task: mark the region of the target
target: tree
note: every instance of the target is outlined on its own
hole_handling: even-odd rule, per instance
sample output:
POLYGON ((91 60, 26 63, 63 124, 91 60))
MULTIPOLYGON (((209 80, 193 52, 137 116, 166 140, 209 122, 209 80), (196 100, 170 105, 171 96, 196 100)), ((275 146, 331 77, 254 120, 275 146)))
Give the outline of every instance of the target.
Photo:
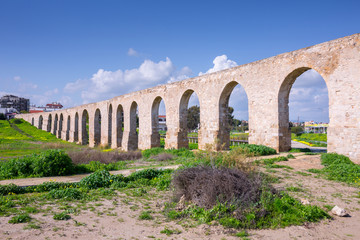
POLYGON ((200 119, 200 110, 199 106, 196 105, 189 108, 188 107, 187 114, 187 127, 189 131, 191 131, 197 129, 199 127, 200 119))
POLYGON ((4 113, 0 113, 0 120, 6 120, 6 117, 4 113))

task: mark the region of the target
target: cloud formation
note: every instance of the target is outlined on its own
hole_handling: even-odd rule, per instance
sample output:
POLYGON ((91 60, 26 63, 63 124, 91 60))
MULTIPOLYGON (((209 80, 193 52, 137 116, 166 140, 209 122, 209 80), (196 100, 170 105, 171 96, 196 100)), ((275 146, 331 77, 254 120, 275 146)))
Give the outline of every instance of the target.
POLYGON ((217 56, 213 61, 214 66, 208 70, 208 71, 204 73, 200 72, 199 75, 199 76, 204 74, 211 73, 226 69, 231 68, 237 66, 237 64, 236 62, 231 60, 226 57, 228 56, 224 54, 224 55, 217 56))
POLYGON ((90 79, 77 80, 77 81, 66 84, 64 91, 68 93, 81 91, 81 97, 84 103, 86 103, 104 100, 116 96, 143 89, 161 84, 182 80, 188 78, 188 74, 192 72, 188 67, 184 67, 180 71, 176 71, 176 68, 168 57, 167 57, 165 61, 154 62, 150 60, 146 60, 137 68, 126 70, 107 71, 103 69, 99 69, 96 73, 94 73, 90 79))
POLYGON ((132 48, 129 48, 128 53, 127 51, 128 56, 138 56, 138 52, 132 48))

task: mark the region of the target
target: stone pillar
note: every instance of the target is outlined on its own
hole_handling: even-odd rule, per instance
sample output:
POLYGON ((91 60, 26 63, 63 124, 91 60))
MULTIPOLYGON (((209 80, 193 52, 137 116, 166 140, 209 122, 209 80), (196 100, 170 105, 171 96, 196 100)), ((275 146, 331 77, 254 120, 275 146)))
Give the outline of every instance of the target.
POLYGON ((89 118, 89 147, 95 147, 95 135, 94 137, 95 129, 94 124, 95 112, 88 110, 89 118))

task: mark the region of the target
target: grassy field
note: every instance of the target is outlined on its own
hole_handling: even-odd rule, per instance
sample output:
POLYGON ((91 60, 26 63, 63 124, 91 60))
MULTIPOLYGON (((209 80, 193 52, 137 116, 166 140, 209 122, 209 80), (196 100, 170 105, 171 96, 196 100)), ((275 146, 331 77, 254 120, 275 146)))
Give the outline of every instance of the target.
POLYGON ((48 149, 63 148, 72 149, 77 148, 81 148, 81 146, 71 143, 62 140, 57 138, 52 134, 45 131, 41 131, 34 126, 27 122, 22 120, 16 120, 14 119, 9 122, 5 120, 0 120, 0 159, 5 159, 5 158, 21 156, 30 154, 35 153, 39 153, 44 151, 48 149))
POLYGON ((305 133, 297 135, 293 133, 292 133, 291 137, 293 138, 291 139, 305 144, 310 146, 319 147, 327 147, 327 134, 306 133, 305 133))

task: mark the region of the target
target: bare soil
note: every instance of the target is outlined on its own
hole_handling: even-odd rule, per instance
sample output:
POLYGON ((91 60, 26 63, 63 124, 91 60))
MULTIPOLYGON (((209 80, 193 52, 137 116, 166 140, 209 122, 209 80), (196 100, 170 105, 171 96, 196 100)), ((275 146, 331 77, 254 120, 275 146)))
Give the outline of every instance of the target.
MULTIPOLYGON (((171 199, 169 192, 160 192, 155 190, 148 193, 146 197, 136 197, 120 191, 117 196, 110 200, 104 200, 92 203, 93 208, 84 209, 78 214, 71 214, 72 218, 66 221, 57 221, 52 218, 52 214, 47 215, 42 213, 31 214, 40 229, 23 229, 29 224, 8 224, 10 217, 0 217, 0 239, 127 239, 240 239, 232 235, 238 231, 214 225, 198 225, 190 220, 174 221, 169 221, 162 215, 163 204, 171 199), (143 210, 151 211, 152 220, 140 220, 139 216, 143 210), (168 236, 160 232, 166 228, 176 232, 168 236)), ((347 210, 351 217, 341 217, 333 216, 333 219, 301 226, 293 226, 281 229, 255 230, 248 231, 251 239, 360 239, 360 207, 359 188, 349 186, 345 184, 323 179, 306 171, 310 168, 321 168, 319 155, 301 155, 297 154, 296 159, 278 163, 292 167, 294 169, 275 169, 274 175, 281 178, 281 182, 274 185, 278 188, 283 189, 290 187, 298 187, 301 191, 289 193, 299 199, 306 199, 311 203, 319 206, 330 205, 337 205, 347 210), (305 176, 298 173, 304 172, 305 176)), ((58 208, 55 204, 41 206, 45 209, 49 207, 58 208)), ((27 185, 31 185, 31 179, 24 179, 27 185)))

